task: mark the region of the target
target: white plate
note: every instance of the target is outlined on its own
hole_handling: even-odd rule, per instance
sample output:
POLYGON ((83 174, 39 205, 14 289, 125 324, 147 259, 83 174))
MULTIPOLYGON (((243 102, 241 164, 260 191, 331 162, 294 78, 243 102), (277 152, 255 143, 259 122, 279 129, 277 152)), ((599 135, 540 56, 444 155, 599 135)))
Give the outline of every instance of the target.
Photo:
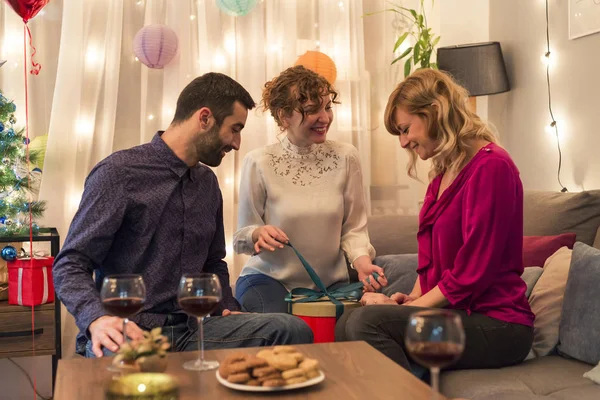
POLYGON ((251 386, 247 385, 230 383, 225 379, 221 377, 217 369, 216 376, 218 381, 223 385, 229 388, 236 390, 252 392, 262 392, 283 391, 292 390, 312 386, 317 384, 323 381, 325 378, 324 372, 320 371, 320 375, 316 377, 301 383, 294 384, 278 387, 251 386))

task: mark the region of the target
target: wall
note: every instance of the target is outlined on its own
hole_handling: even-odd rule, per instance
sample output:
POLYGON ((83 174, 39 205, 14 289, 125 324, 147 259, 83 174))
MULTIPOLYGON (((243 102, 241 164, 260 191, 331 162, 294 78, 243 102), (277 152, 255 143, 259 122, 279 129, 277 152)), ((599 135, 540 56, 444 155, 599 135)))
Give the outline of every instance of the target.
MULTIPOLYGON (((541 0, 498 0, 490 2, 490 39, 501 42, 512 88, 510 92, 489 97, 489 118, 500 130, 503 142, 512 155, 521 172, 525 189, 560 190, 557 179, 558 156, 556 138, 546 128, 550 122, 545 74, 545 67, 540 60, 545 51, 545 2, 541 0)), ((600 159, 597 155, 600 144, 600 130, 597 121, 599 105, 598 97, 600 62, 600 33, 572 40, 568 40, 568 4, 571 0, 549 0, 549 14, 551 50, 557 58, 551 69, 552 100, 555 117, 559 122, 563 162, 561 178, 564 185, 571 191, 587 190, 600 188, 600 175, 594 172, 600 170, 600 159)))

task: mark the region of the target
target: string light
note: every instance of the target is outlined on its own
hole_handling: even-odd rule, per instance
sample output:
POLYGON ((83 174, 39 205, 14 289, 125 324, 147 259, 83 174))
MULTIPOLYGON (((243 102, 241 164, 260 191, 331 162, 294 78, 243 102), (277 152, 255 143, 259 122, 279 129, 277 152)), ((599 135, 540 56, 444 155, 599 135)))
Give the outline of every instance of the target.
POLYGON ((548 105, 551 122, 548 128, 555 133, 558 152, 558 158, 557 179, 561 188, 561 192, 566 192, 569 190, 562 184, 560 176, 562 165, 562 153, 560 143, 559 126, 554 116, 552 108, 552 102, 550 78, 550 68, 554 58, 552 53, 550 50, 549 21, 549 9, 548 0, 545 0, 546 24, 546 51, 543 57, 548 61, 545 62, 546 68, 546 74, 548 98, 548 105))
POLYGON ((155 119, 154 118, 154 116, 155 115, 152 114, 148 115, 148 119, 151 120, 155 119))
POLYGON ((194 15, 190 15, 190 20, 193 20, 191 21, 195 20, 196 16, 194 15))

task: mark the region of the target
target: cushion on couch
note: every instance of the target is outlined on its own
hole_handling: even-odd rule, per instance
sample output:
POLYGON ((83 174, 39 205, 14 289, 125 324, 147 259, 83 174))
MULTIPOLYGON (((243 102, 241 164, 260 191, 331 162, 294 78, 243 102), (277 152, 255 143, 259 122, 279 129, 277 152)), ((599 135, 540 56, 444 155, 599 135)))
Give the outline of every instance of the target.
POLYGON ((368 219, 368 227, 371 243, 376 250, 378 256, 394 254, 415 254, 418 250, 417 240, 418 220, 418 216, 382 215, 380 216, 370 216, 368 219))
POLYGON ((534 338, 532 348, 533 353, 537 357, 547 356, 554 349, 558 343, 559 335, 559 326, 563 304, 563 298, 571 261, 572 250, 563 247, 546 260, 543 272, 535 285, 529 298, 529 301, 532 311, 536 316, 534 324, 534 338))
POLYGON ((418 275, 416 271, 417 269, 418 261, 417 254, 401 254, 397 255, 388 255, 376 257, 372 263, 383 268, 386 277, 388 281, 388 286, 382 289, 382 293, 389 296, 397 292, 401 292, 407 294, 411 293, 418 275))
POLYGON ((559 249, 564 246, 572 249, 576 241, 576 235, 573 233, 565 233, 560 235, 548 236, 525 236, 523 239, 523 264, 525 267, 534 266, 543 266, 546 260, 559 249))
POLYGON ((600 341, 599 337, 600 329, 600 250, 591 247, 578 242, 573 249, 572 261, 565 290, 563 310, 560 322, 560 329, 559 333, 560 341, 558 348, 560 354, 565 355, 590 364, 597 364, 600 360, 600 341))
POLYGON ((600 225, 600 190, 596 190, 573 193, 567 193, 529 190, 524 192, 524 236, 547 236, 570 232, 575 233, 578 240, 589 245, 593 245, 600 225))
POLYGON ((443 372, 440 381, 440 391, 449 398, 454 398, 458 397, 473 400, 527 400, 532 399, 541 400, 545 399, 560 400, 588 400, 600 398, 600 386, 583 377, 584 373, 590 369, 590 365, 574 360, 569 360, 555 355, 534 359, 515 366, 497 369, 459 370, 443 372))
POLYGON ((527 287, 526 296, 528 300, 534 287, 543 272, 543 267, 526 267, 521 277, 525 282, 527 287))

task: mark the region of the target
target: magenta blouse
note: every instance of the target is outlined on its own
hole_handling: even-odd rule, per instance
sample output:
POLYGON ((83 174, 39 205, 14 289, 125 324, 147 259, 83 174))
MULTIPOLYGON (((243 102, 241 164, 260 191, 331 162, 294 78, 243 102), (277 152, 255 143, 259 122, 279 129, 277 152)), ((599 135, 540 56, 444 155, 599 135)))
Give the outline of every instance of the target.
POLYGON ((523 191, 518 170, 507 152, 496 144, 489 144, 478 152, 436 201, 443 175, 437 176, 429 185, 421 212, 418 236, 419 249, 417 270, 423 295, 437 286, 450 303, 449 308, 466 310, 468 314, 475 312, 506 322, 532 326, 535 317, 530 308, 526 296, 526 285, 520 276, 523 272, 522 257, 523 235, 523 191))

